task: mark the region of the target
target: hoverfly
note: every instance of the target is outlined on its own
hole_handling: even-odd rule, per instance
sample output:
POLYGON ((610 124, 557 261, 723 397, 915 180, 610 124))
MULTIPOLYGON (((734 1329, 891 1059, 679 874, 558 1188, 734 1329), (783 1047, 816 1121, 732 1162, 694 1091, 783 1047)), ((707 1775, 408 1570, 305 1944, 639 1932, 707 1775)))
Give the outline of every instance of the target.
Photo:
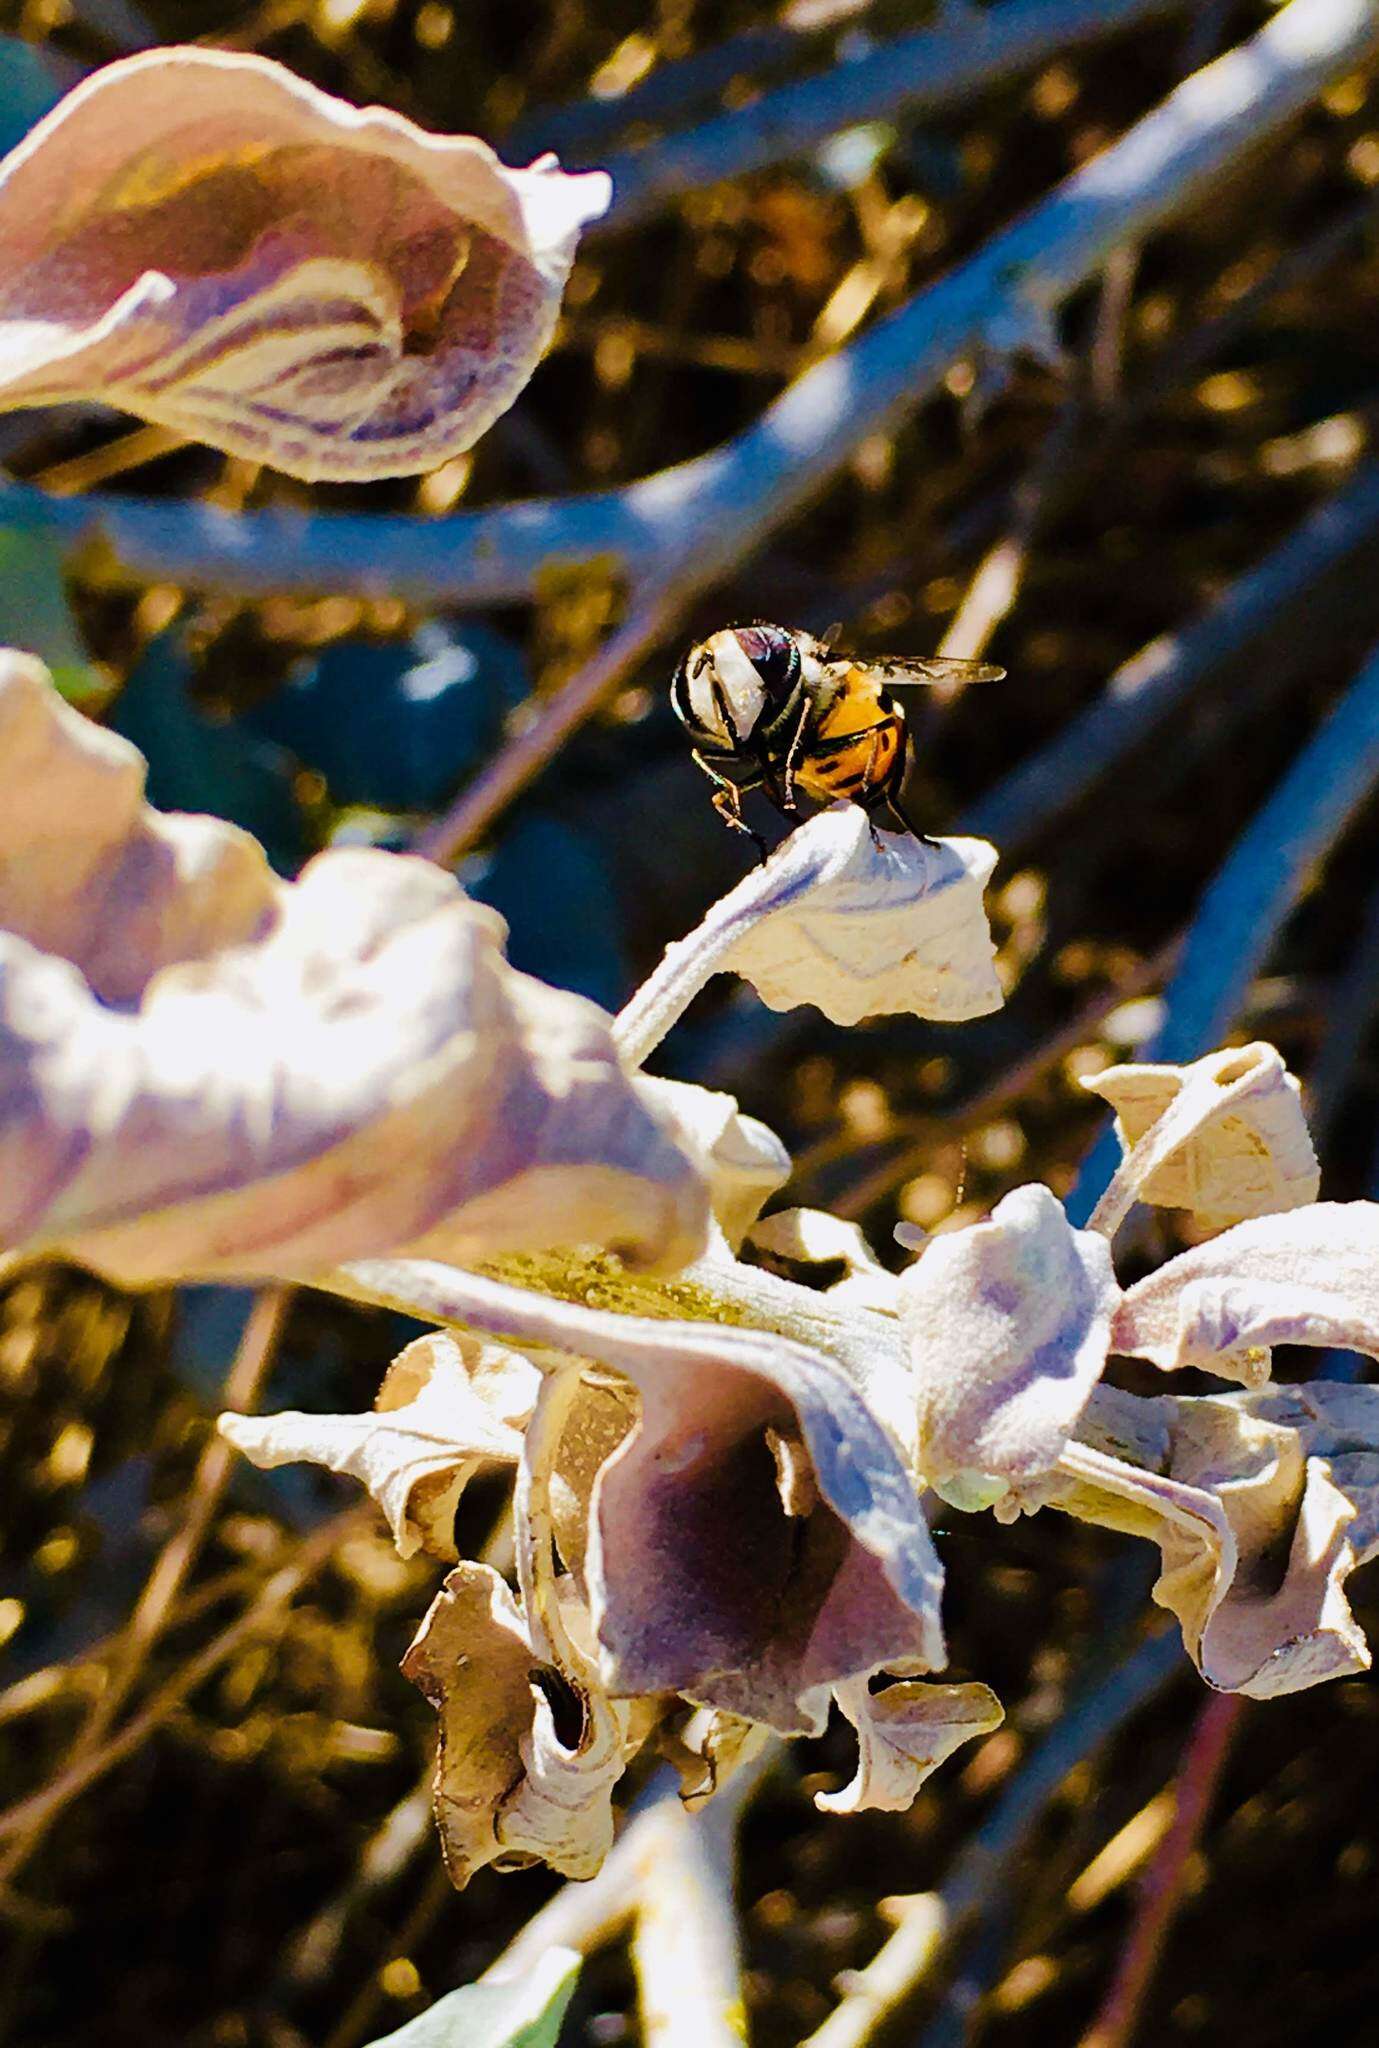
POLYGON ((692 647, 678 666, 671 684, 672 708, 694 742, 693 759, 714 785, 712 803, 729 825, 751 837, 764 858, 765 842, 742 819, 741 796, 759 786, 786 817, 799 816, 798 794, 826 804, 843 798, 856 802, 870 814, 885 806, 910 833, 916 833, 899 800, 909 758, 905 715, 890 690, 949 681, 973 682, 1002 679, 1006 671, 995 665, 961 659, 904 657, 851 658, 831 652, 831 634, 821 641, 805 631, 761 622, 722 629, 692 647))

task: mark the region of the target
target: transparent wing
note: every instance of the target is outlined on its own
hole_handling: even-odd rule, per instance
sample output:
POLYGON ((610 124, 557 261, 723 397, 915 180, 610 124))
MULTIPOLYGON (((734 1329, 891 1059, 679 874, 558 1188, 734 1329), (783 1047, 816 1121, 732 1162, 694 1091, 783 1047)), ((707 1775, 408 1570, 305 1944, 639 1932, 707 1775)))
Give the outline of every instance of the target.
POLYGON ((854 665, 866 671, 889 688, 917 687, 952 682, 967 684, 1001 680, 1006 674, 1004 668, 994 664, 959 658, 937 656, 933 657, 885 657, 857 660, 854 665))

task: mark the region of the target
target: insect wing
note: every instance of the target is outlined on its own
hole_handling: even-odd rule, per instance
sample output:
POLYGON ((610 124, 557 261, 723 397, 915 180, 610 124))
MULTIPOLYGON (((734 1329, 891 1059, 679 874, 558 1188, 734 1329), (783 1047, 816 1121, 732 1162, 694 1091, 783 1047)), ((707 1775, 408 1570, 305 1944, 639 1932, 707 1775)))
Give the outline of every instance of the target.
POLYGON ((1007 672, 998 665, 963 658, 935 656, 931 657, 884 657, 857 663, 889 688, 898 689, 953 683, 968 684, 1002 680, 1007 672))

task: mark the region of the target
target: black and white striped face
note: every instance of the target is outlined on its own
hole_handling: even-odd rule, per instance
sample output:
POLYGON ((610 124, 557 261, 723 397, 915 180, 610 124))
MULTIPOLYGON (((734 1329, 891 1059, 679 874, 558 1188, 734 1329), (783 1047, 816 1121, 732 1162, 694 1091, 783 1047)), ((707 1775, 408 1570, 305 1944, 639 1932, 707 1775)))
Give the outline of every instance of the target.
POLYGON ((799 636, 771 624, 724 628, 693 648, 684 660, 673 687, 673 705, 684 723, 705 741, 729 750, 743 745, 762 727, 769 726, 798 689, 804 672, 799 636))

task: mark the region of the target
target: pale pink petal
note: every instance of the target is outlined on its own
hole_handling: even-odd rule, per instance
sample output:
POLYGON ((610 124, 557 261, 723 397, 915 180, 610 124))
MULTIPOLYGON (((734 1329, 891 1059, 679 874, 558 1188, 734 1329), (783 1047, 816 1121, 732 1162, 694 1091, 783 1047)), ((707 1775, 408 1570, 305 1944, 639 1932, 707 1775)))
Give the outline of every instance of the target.
POLYGON ((309 479, 351 479, 424 471, 469 447, 514 400, 549 343, 580 228, 607 208, 611 187, 602 172, 568 178, 550 159, 513 171, 476 138, 430 135, 388 109, 351 107, 256 54, 194 48, 152 50, 106 67, 78 86, 0 165, 0 407, 93 398, 309 479))
POLYGON ((469 1262, 497 1252, 581 1243, 624 1248, 634 1259, 683 1263, 703 1246, 708 1199, 699 1167, 679 1150, 617 1059, 606 1017, 591 1004, 515 973, 502 957, 503 924, 428 862, 376 851, 340 850, 317 857, 294 885, 277 883, 247 836, 210 820, 162 820, 143 804, 140 756, 63 705, 37 662, 0 655, 0 776, 0 1249, 14 1255, 65 1254, 130 1285, 182 1277, 309 1277, 352 1257, 403 1247, 469 1262))
POLYGON ((1117 1313, 1112 1341, 1115 1350, 1147 1358, 1164 1370, 1192 1366, 1254 1385, 1269 1376, 1269 1348, 1279 1343, 1351 1348, 1379 1357, 1379 1205, 1367 1202, 1321 1204, 1244 1223, 1172 1260, 1127 1290, 1117 1313))
POLYGON ((984 1505, 1008 1493, 1008 1484, 1037 1478, 1052 1469, 1104 1367, 1118 1292, 1105 1239, 1073 1228, 1052 1193, 1033 1183, 1006 1196, 987 1222, 936 1236, 900 1281, 901 1322, 909 1348, 919 1419, 919 1461, 926 1478, 960 1506, 973 1505, 972 1488, 993 1482, 984 1505))

